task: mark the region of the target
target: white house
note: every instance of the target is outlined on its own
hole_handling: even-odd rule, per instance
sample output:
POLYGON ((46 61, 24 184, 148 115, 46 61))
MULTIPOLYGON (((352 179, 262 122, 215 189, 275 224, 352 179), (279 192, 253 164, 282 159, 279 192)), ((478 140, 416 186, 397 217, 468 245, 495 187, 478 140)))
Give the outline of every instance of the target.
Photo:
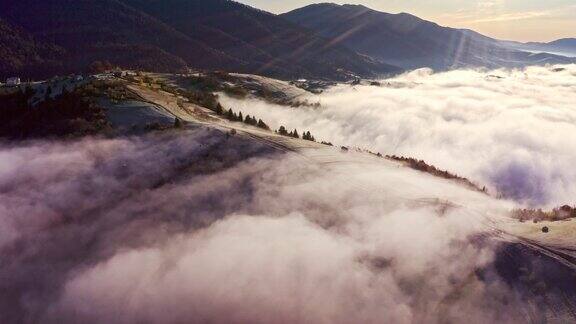
POLYGON ((11 77, 13 78, 8 78, 6 81, 6 85, 9 86, 16 86, 21 84, 21 82, 20 78, 16 77, 11 77))

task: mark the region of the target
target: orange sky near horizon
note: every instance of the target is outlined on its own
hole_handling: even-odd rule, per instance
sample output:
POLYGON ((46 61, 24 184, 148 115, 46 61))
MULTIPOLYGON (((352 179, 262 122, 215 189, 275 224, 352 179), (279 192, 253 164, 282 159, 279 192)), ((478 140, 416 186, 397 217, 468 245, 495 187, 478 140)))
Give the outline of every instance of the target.
MULTIPOLYGON (((346 1, 336 0, 331 2, 342 4, 348 3, 355 4, 362 4, 376 10, 392 13, 406 12, 437 23, 444 26, 459 28, 468 28, 494 38, 527 42, 532 41, 539 41, 546 42, 562 38, 576 38, 576 0, 438 0, 433 1, 425 0, 350 0, 346 1)), ((306 5, 327 1, 301 0, 240 0, 240 2, 275 13, 283 13, 306 5)))

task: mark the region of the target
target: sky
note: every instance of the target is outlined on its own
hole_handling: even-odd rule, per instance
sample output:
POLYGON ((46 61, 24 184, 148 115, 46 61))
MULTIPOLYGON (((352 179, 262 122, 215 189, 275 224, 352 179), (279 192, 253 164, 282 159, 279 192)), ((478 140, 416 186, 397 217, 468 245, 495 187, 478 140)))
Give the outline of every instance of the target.
MULTIPOLYGON (((332 2, 343 4, 347 3, 364 5, 374 9, 391 13, 407 12, 435 22, 445 26, 460 28, 469 28, 489 36, 507 40, 526 41, 551 41, 561 38, 576 37, 576 0, 439 0, 430 1, 426 0, 333 0, 332 2)), ((283 13, 306 5, 326 1, 300 0, 240 0, 240 2, 265 10, 276 13, 283 13)))

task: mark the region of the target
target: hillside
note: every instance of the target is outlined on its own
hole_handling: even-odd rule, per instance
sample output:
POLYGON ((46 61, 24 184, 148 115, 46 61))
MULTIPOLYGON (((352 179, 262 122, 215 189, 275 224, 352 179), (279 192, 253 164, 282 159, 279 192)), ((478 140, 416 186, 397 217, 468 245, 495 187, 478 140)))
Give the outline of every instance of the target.
MULTIPOLYGON (((68 0, 40 1, 36 0, 5 0, 0 3, 0 17, 34 37, 64 49, 66 54, 57 57, 62 65, 57 73, 69 73, 86 69, 95 61, 107 61, 112 64, 127 68, 161 72, 178 72, 188 68, 203 69, 220 69, 241 72, 251 72, 285 78, 318 78, 345 79, 356 75, 368 77, 399 70, 393 67, 371 60, 339 46, 330 46, 327 41, 278 17, 231 1, 204 1, 86 0, 82 1, 68 0)), ((15 70, 25 71, 27 63, 15 70)))
POLYGON ((553 55, 535 55, 504 46, 498 41, 472 31, 443 27, 436 24, 405 13, 397 14, 390 14, 373 10, 363 6, 355 5, 317 4, 298 9, 282 15, 286 19, 310 29, 327 38, 356 51, 407 69, 426 67, 445 69, 470 66, 479 66, 492 68, 511 67, 543 63, 569 63, 573 60, 553 55))
POLYGON ((183 33, 233 57, 241 57, 252 64, 252 71, 272 76, 311 77, 320 75, 333 79, 338 79, 347 74, 370 76, 397 71, 397 68, 371 60, 345 48, 331 45, 325 40, 306 30, 268 13, 229 0, 216 0, 208 2, 199 0, 169 0, 165 1, 147 0, 122 0, 126 3, 155 17, 183 33))
POLYGON ((62 0, 48 1, 25 0, 21 1, 6 0, 1 2, 0 9, 2 17, 38 38, 44 39, 67 50, 66 56, 60 58, 67 63, 63 72, 85 69, 95 60, 104 60, 116 65, 149 70, 168 71, 180 70, 186 67, 186 63, 194 60, 196 67, 205 68, 238 64, 235 60, 213 50, 206 46, 191 39, 156 20, 115 0, 85 1, 62 0))
POLYGON ((0 20, 0 75, 11 75, 24 70, 36 70, 41 74, 57 66, 56 60, 58 56, 62 54, 63 50, 55 46, 40 42, 34 39, 31 35, 1 19, 0 20))
POLYGON ((561 39, 547 43, 550 45, 565 48, 576 49, 576 38, 563 38, 565 39, 561 39))

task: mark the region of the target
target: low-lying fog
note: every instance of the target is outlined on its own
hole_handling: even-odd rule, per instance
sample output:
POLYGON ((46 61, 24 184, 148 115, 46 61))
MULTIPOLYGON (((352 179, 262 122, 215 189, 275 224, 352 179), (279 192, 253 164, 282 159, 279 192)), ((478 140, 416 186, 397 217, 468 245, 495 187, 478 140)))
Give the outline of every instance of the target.
MULTIPOLYGON (((515 290, 495 266, 502 245, 492 238, 494 217, 506 217, 513 204, 367 154, 326 147, 294 153, 285 152, 250 138, 228 135, 214 129, 198 128, 180 132, 111 139, 88 138, 72 142, 42 141, 0 145, 0 323, 446 323, 527 322, 535 318, 544 321, 545 304, 535 292, 547 288, 524 268, 526 291, 515 290)), ((229 98, 224 103, 272 123, 310 131, 319 139, 420 158, 491 185, 513 197, 539 205, 571 202, 576 193, 576 134, 575 130, 576 66, 557 68, 531 68, 525 71, 457 71, 435 75, 423 69, 385 82, 383 86, 339 86, 320 96, 321 109, 274 107, 258 101, 239 102, 229 98)))
POLYGON ((363 153, 340 153, 338 149, 321 150, 325 163, 314 163, 311 156, 283 152, 238 136, 229 137, 218 131, 198 129, 179 134, 159 134, 119 139, 86 139, 74 142, 36 142, 0 148, 0 323, 346 323, 523 322, 526 309, 534 308, 502 282, 492 267, 496 243, 485 239, 487 214, 505 215, 508 204, 448 182, 363 153))
POLYGON ((576 203, 576 88, 576 65, 566 66, 532 67, 522 70, 506 70, 484 71, 466 70, 438 73, 425 69, 415 71, 381 82, 383 86, 337 86, 318 96, 309 98, 311 102, 320 101, 322 108, 291 108, 271 105, 259 100, 239 100, 222 96, 223 105, 261 118, 275 128, 283 124, 290 129, 297 128, 299 132, 310 130, 315 137, 339 145, 357 146, 386 154, 394 154, 423 159, 439 167, 460 174, 527 205, 547 207, 576 203))

